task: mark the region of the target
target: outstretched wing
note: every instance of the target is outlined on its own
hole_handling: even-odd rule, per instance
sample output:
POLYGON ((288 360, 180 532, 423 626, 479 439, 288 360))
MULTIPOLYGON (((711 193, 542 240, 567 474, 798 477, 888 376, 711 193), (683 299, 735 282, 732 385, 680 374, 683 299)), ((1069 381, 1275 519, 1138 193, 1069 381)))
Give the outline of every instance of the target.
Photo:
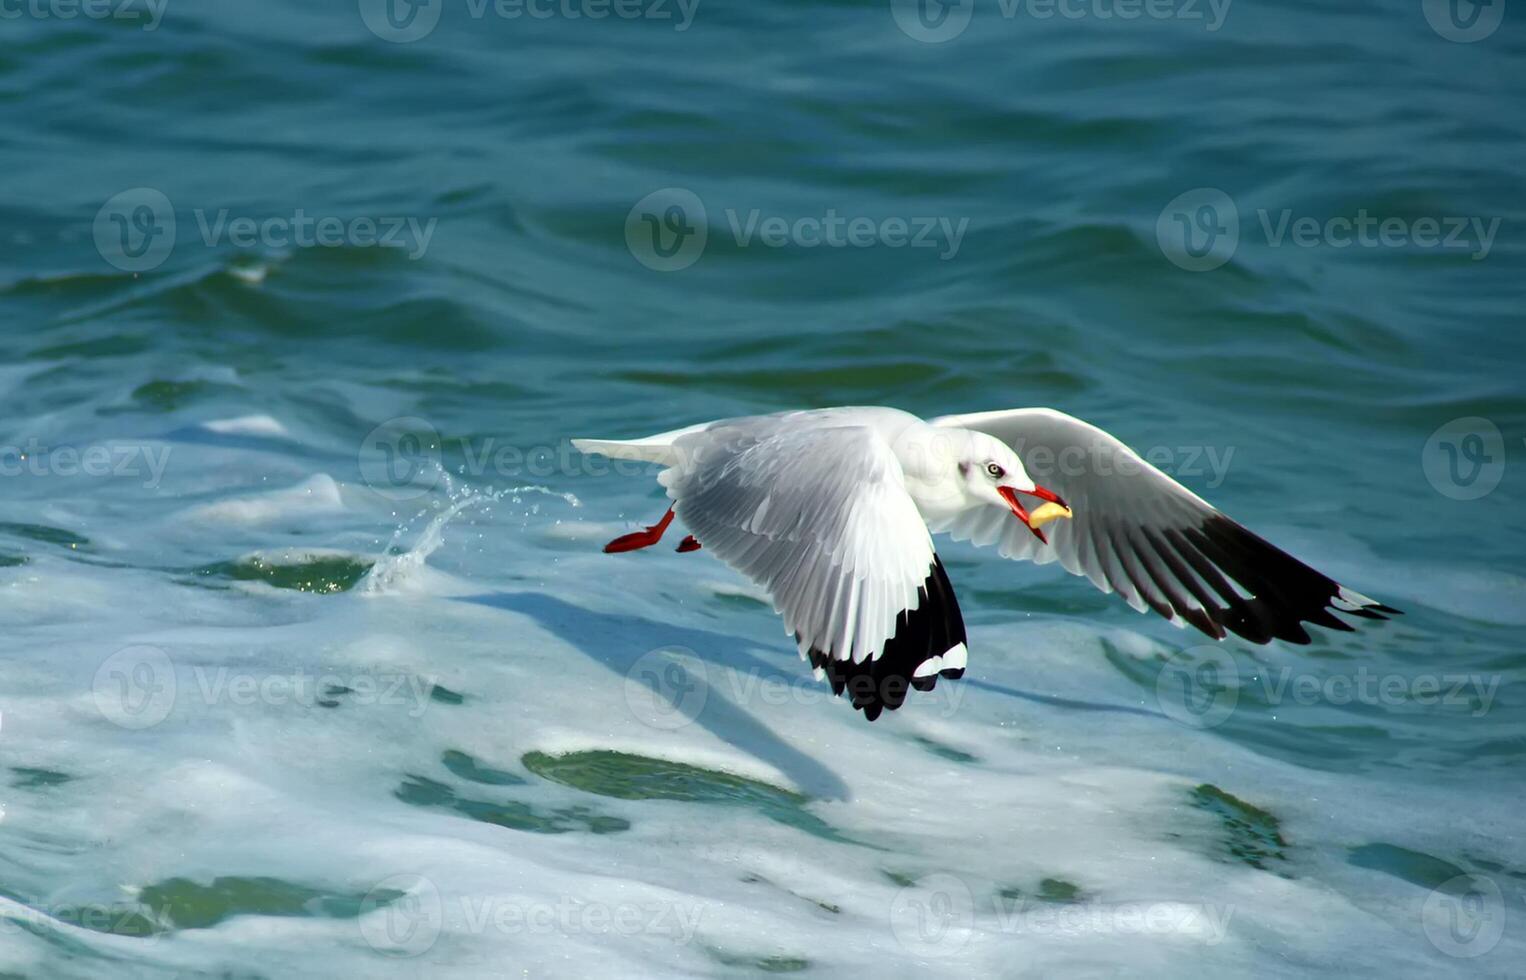
POLYGON ((1260 645, 1276 638, 1303 645, 1311 640, 1302 622, 1350 632, 1352 628, 1332 612, 1380 620, 1399 612, 1333 581, 1236 523, 1100 429, 1053 409, 1036 408, 941 417, 932 424, 983 431, 1013 446, 1032 479, 1065 497, 1075 516, 1047 525, 1048 546, 1000 510, 971 514, 942 529, 980 545, 999 544, 1003 556, 1045 563, 1056 560, 1070 573, 1087 576, 1103 592, 1117 591, 1137 610, 1151 609, 1179 625, 1187 622, 1214 638, 1224 638, 1227 630, 1260 645))
POLYGON ((922 517, 905 489, 901 467, 889 446, 873 429, 859 426, 720 426, 676 439, 676 463, 658 477, 676 503, 678 515, 707 550, 767 589, 802 655, 870 720, 904 702, 909 687, 930 690, 938 676, 959 677, 966 663, 965 634, 961 614, 922 517))

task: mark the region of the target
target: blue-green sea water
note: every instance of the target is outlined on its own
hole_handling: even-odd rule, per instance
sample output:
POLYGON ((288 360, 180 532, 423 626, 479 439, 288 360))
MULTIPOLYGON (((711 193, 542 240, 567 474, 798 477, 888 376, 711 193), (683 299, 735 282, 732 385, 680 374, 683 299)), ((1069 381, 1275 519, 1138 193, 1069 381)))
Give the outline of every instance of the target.
POLYGON ((0 3, 0 317, 0 977, 999 976, 1508 976, 1526 964, 1526 653, 1526 334, 1525 37, 1515 0, 1314 4, 1293 0, 915 0, 340 1, 0 3), (761 593, 704 552, 602 555, 604 541, 660 517, 665 500, 651 473, 578 456, 569 437, 629 438, 715 417, 838 404, 888 404, 926 415, 1045 404, 1099 423, 1259 534, 1405 616, 1299 646, 1212 645, 1063 574, 951 543, 940 546, 971 631, 970 672, 870 724, 811 679, 761 593))

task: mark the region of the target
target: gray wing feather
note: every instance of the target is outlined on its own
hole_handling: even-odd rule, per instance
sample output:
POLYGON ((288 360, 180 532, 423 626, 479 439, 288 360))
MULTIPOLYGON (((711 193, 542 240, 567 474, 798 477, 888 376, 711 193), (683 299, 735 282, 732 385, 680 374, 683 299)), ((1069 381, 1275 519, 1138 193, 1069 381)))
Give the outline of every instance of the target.
POLYGON ((981 545, 997 544, 1005 557, 1046 563, 1057 560, 1070 573, 1085 576, 1104 592, 1117 592, 1137 610, 1153 609, 1179 626, 1188 623, 1219 639, 1229 630, 1260 644, 1274 637, 1302 644, 1310 640, 1302 621, 1345 631, 1351 628, 1329 610, 1378 620, 1397 612, 1326 577, 1237 524, 1103 430, 1053 409, 1036 408, 941 417, 931 424, 983 431, 1010 444, 1022 459, 1031 479, 1065 497, 1075 516, 1046 525, 1048 546, 1001 512, 965 514, 939 529, 981 545))
POLYGON ((678 514, 706 549, 768 590, 788 632, 797 636, 802 654, 814 647, 837 659, 858 662, 874 657, 894 633, 900 612, 916 608, 935 555, 930 535, 905 486, 900 466, 888 444, 872 428, 861 426, 792 426, 769 424, 719 425, 674 441, 678 461, 658 477, 676 503, 678 514))

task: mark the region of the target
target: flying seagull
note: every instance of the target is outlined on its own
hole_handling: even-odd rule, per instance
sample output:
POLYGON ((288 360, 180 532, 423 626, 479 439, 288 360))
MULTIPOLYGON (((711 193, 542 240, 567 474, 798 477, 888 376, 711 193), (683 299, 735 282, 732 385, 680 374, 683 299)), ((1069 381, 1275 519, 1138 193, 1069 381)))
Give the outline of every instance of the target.
POLYGON ((677 513, 691 533, 677 550, 704 548, 767 590, 803 658, 870 720, 903 704, 909 689, 931 690, 939 677, 959 678, 967 665, 966 633, 953 589, 933 546, 932 532, 999 548, 1006 558, 1054 562, 1131 604, 1221 640, 1230 631, 1254 643, 1311 641, 1302 623, 1352 631, 1334 612, 1379 621, 1399 611, 1340 585, 1230 519, 1104 431, 1051 408, 1029 408, 923 419, 889 407, 845 407, 723 419, 629 441, 574 439, 579 451, 662 465, 658 480, 674 503, 657 524, 610 541, 605 552, 625 552, 657 544, 677 513), (1036 485, 1019 452, 1046 485, 1036 485), (1023 498, 1039 501, 1030 512, 1023 498))

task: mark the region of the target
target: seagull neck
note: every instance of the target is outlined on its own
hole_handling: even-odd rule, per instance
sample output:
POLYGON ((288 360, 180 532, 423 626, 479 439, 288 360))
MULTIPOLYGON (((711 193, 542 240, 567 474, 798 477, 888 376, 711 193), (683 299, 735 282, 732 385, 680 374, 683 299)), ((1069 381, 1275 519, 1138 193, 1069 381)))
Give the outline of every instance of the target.
POLYGON ((905 487, 924 519, 932 524, 967 510, 971 504, 958 471, 958 447, 951 431, 936 428, 923 423, 902 432, 893 445, 902 470, 905 487))
POLYGON ((970 503, 959 484, 951 480, 928 482, 907 478, 906 488, 924 521, 936 529, 970 508, 970 503))

